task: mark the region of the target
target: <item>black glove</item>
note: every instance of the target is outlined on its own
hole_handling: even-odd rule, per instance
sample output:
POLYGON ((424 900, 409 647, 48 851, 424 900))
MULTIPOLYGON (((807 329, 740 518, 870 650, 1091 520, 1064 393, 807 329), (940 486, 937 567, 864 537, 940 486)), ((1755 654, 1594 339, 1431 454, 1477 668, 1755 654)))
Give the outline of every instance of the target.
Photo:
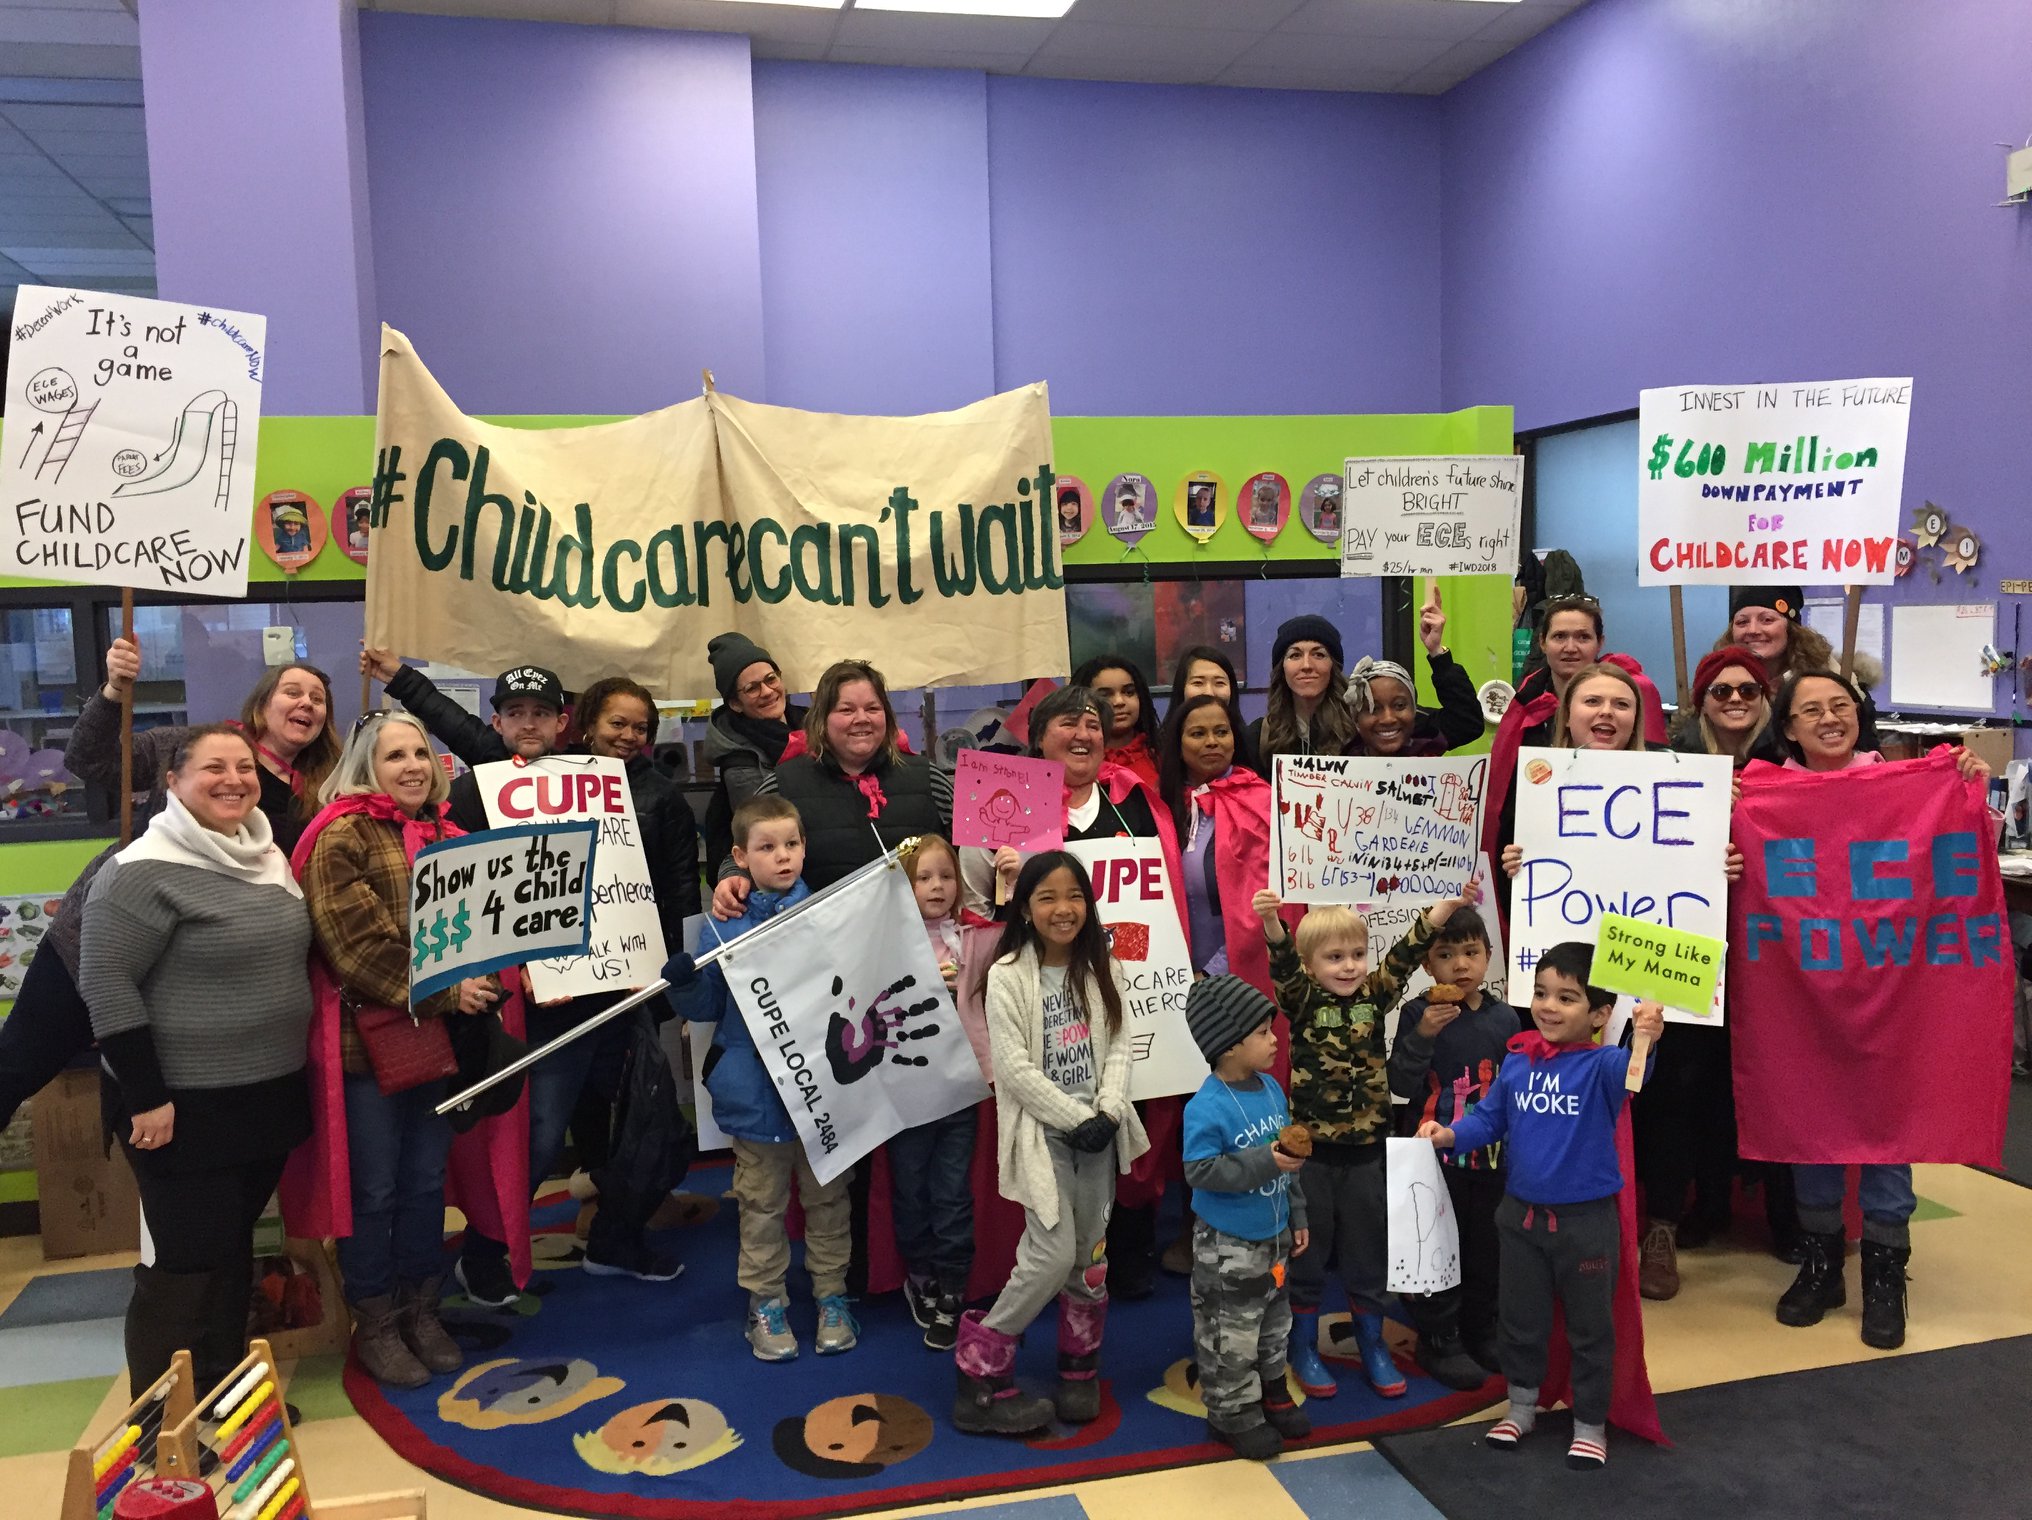
POLYGON ((667 983, 670 991, 675 992, 687 988, 697 981, 699 975, 692 955, 680 951, 667 960, 662 971, 662 977, 667 983))
POLYGON ((1116 1121, 1103 1114, 1097 1114, 1068 1133, 1067 1140, 1074 1149, 1087 1153, 1099 1153, 1107 1149, 1113 1142, 1117 1127, 1116 1121))

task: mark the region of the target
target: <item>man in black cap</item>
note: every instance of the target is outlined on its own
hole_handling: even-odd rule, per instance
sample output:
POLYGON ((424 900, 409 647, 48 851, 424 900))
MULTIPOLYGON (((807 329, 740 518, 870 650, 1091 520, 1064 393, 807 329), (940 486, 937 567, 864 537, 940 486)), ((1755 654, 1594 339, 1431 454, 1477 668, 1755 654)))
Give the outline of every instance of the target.
MULTIPOLYGON (((496 715, 488 724, 442 693, 424 673, 407 665, 392 651, 362 646, 361 670, 382 682, 388 694, 421 720, 429 732, 470 768, 516 757, 531 761, 555 750, 566 724, 564 692, 557 674, 526 663, 500 673, 490 699, 496 715)), ((447 811, 451 821, 469 833, 490 827, 471 769, 453 782, 447 811)))

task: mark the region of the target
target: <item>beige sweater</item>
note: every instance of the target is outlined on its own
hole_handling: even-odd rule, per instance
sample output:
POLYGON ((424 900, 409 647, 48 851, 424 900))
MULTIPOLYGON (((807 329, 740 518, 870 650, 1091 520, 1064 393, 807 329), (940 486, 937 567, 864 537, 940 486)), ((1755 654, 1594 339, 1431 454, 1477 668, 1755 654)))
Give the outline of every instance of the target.
MULTIPOLYGON (((994 962, 987 977, 986 1016, 994 1071, 998 1124, 998 1191, 1034 1213, 1048 1229, 1057 1226, 1060 1201, 1046 1139, 1047 1131, 1068 1132, 1099 1113, 1116 1120, 1115 1150, 1119 1172, 1127 1173, 1133 1161, 1150 1147, 1144 1128, 1127 1095, 1134 1045, 1124 1032, 1109 1038, 1100 990, 1090 978, 1081 990, 1084 1006, 1092 1012, 1090 1034, 1095 1064, 1100 1073, 1099 1091, 1092 1106, 1070 1095, 1044 1074, 1040 968, 1033 948, 994 962)), ((1120 965, 1109 961, 1118 992, 1123 988, 1120 965)))

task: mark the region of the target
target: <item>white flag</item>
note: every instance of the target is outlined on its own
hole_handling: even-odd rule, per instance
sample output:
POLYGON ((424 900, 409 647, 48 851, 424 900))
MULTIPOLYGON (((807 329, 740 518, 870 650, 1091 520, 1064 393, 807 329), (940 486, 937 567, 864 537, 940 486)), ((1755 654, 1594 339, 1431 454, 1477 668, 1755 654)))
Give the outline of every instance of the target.
POLYGON ((979 1102, 988 1092, 971 1044, 948 997, 904 871, 887 856, 728 946, 718 961, 820 1182, 829 1182, 902 1129, 927 1123, 979 1102))
POLYGON ((1461 1280, 1458 1225, 1434 1146, 1427 1139, 1393 1138, 1386 1140, 1388 1291, 1430 1293, 1457 1286, 1461 1280))

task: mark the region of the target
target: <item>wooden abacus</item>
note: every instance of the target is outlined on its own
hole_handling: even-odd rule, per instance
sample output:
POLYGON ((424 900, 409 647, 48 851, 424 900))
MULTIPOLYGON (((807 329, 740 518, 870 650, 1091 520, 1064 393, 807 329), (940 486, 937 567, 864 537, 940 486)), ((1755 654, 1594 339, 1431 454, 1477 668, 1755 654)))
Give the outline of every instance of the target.
POLYGON ((222 1520, 425 1520, 425 1498, 421 1489, 314 1503, 294 1437, 273 1352, 267 1340, 254 1339, 246 1358, 201 1400, 194 1399, 189 1354, 179 1351, 169 1373, 137 1400, 112 1436, 73 1448, 62 1520, 112 1520, 119 1493, 136 1478, 159 1477, 201 1481, 213 1491, 222 1520))

